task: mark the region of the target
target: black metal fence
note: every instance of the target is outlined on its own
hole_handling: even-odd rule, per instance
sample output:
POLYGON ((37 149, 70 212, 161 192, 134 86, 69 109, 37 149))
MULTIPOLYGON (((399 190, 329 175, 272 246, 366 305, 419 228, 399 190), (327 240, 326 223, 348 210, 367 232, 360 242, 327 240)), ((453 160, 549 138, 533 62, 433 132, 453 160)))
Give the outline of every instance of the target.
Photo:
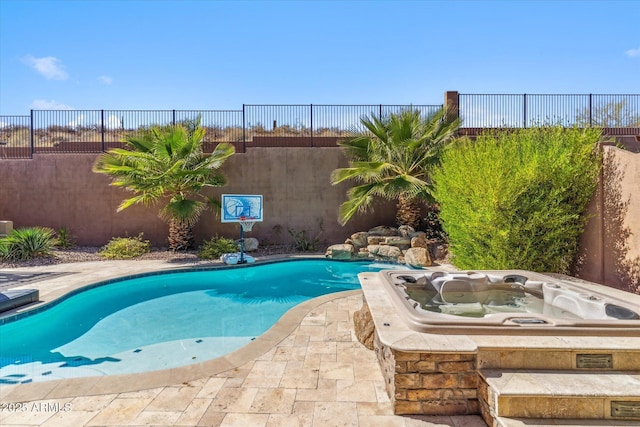
MULTIPOLYGON (((232 143, 240 153, 251 147, 335 147, 338 139, 364 130, 359 120, 364 116, 383 116, 406 109, 420 110, 425 116, 440 109, 444 105, 243 105, 241 110, 31 110, 30 115, 0 115, 0 158, 31 158, 34 153, 95 153, 122 146, 122 139, 142 129, 155 125, 168 125, 199 118, 202 126, 206 129, 205 150, 210 151, 220 142, 232 143)), ((461 133, 471 135, 487 128, 512 128, 533 127, 547 124, 584 127, 591 126, 605 128, 608 135, 640 135, 640 94, 623 95, 493 94, 459 94, 448 98, 448 106, 457 111, 462 121, 461 133)))
MULTIPOLYGON (((525 128, 546 125, 559 125, 567 127, 598 127, 610 129, 630 129, 629 134, 636 134, 635 129, 640 128, 640 94, 617 95, 595 94, 570 95, 552 94, 460 94, 458 98, 459 112, 464 128, 525 128)), ((627 134, 621 131, 618 135, 627 134)))
POLYGON ((30 158, 35 153, 95 153, 122 146, 122 139, 140 130, 155 125, 170 125, 181 122, 199 119, 206 132, 204 142, 206 151, 211 151, 218 143, 225 142, 233 144, 238 152, 243 152, 249 147, 335 147, 338 139, 364 130, 360 123, 361 117, 374 115, 379 117, 406 109, 418 110, 427 115, 439 110, 443 105, 243 105, 242 110, 32 110, 28 116, 0 116, 0 158, 30 158))

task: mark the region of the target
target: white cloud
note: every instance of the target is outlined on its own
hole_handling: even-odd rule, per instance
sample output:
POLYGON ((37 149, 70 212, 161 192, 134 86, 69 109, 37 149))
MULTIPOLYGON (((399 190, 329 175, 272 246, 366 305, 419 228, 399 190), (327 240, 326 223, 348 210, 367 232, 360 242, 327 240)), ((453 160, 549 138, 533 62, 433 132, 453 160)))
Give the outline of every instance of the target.
POLYGON ((59 59, 51 56, 48 57, 36 58, 30 55, 26 55, 23 59, 25 63, 33 68, 48 79, 59 80, 66 80, 69 76, 64 67, 59 59))
POLYGON ((630 49, 625 52, 626 55, 632 57, 640 57, 640 47, 636 49, 630 49))
POLYGON ((121 123, 120 119, 116 116, 111 114, 105 122, 105 128, 110 129, 117 129, 121 128, 121 123))
POLYGON ((4 122, 0 121, 0 129, 4 128, 9 127, 9 124, 4 122))
POLYGON ((86 121, 87 121, 84 115, 80 113, 75 119, 68 122, 67 126, 74 128, 75 128, 87 125, 86 121))
POLYGON ((110 85, 113 81, 114 80, 110 77, 105 75, 101 76, 99 76, 98 79, 101 83, 108 85, 110 85))
POLYGON ((34 100, 31 104, 30 109, 55 110, 69 110, 73 109, 72 107, 61 103, 59 103, 53 100, 47 101, 49 100, 34 100))

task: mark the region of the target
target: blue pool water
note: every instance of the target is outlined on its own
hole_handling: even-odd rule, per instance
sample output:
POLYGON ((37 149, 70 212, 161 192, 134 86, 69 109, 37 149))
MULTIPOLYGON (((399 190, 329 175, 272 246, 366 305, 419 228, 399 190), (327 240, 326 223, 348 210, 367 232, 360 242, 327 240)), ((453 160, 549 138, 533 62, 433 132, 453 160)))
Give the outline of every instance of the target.
POLYGON ((357 273, 392 268, 389 264, 341 262, 323 260, 296 260, 234 268, 175 272, 142 276, 94 287, 76 294, 37 313, 0 325, 0 383, 21 383, 64 378, 141 372, 172 368, 215 358, 240 348, 270 328, 288 310, 299 303, 324 294, 359 288, 357 273))

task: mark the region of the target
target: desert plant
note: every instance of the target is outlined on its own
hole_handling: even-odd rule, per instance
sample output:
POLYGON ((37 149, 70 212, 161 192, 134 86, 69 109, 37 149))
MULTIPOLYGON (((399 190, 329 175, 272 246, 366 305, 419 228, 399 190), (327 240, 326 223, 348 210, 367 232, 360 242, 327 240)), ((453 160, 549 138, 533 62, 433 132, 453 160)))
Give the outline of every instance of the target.
POLYGON ((10 234, 5 237, 0 239, 0 258, 10 261, 28 260, 37 257, 43 257, 52 256, 55 243, 54 232, 51 228, 43 227, 23 227, 25 228, 14 229, 10 234))
POLYGON ((294 240, 296 249, 303 252, 312 251, 316 251, 319 243, 320 243, 320 234, 324 231, 323 222, 322 218, 318 218, 317 221, 319 231, 312 237, 312 234, 310 230, 305 229, 298 231, 290 227, 287 230, 294 240))
POLYGON ((104 258, 111 259, 129 259, 137 257, 150 252, 150 241, 142 239, 144 233, 140 233, 137 237, 115 237, 110 240, 108 244, 101 248, 98 254, 104 258))
POLYGON ((559 126, 483 133, 476 141, 462 140, 451 146, 443 155, 441 166, 434 174, 436 197, 440 206, 440 217, 447 233, 454 264, 461 269, 524 269, 537 271, 568 272, 577 252, 578 240, 586 222, 585 209, 595 190, 601 163, 597 145, 602 131, 594 129, 564 129, 559 126))
POLYGON ((432 203, 431 186, 431 173, 437 164, 443 147, 454 138, 460 122, 442 109, 423 118, 418 110, 409 109, 397 114, 392 114, 381 119, 375 116, 361 119, 361 123, 370 132, 342 140, 339 144, 349 159, 349 167, 334 170, 331 175, 331 181, 333 185, 349 180, 353 180, 362 183, 348 190, 348 200, 339 207, 339 222, 344 225, 357 212, 366 212, 376 197, 398 201, 396 221, 401 225, 410 225, 415 228, 420 219, 421 206, 423 202, 432 203))
POLYGON ((443 228, 442 223, 440 219, 439 212, 439 207, 436 205, 432 205, 425 215, 421 220, 420 229, 423 229, 425 231, 427 239, 435 239, 445 241, 448 239, 447 235, 443 228))
POLYGON ((55 246, 62 248, 68 248, 74 246, 75 243, 73 238, 69 229, 65 227, 60 227, 56 233, 56 237, 55 246))
POLYGON ((169 245, 172 250, 186 250, 193 244, 192 226, 196 224, 204 210, 211 206, 214 201, 200 193, 204 188, 221 186, 226 183, 225 178, 218 170, 225 160, 235 152, 234 147, 226 143, 219 144, 210 155, 203 154, 203 140, 205 131, 198 123, 190 121, 184 124, 139 130, 136 134, 129 135, 123 140, 127 145, 127 149, 113 149, 98 158, 93 168, 94 172, 106 174, 112 178, 112 185, 124 188, 135 193, 133 197, 123 200, 118 209, 120 211, 135 204, 153 205, 163 203, 158 216, 169 224, 169 245))
POLYGON ((202 243, 199 250, 198 257, 204 259, 218 259, 222 255, 226 253, 236 253, 239 249, 238 245, 236 244, 234 240, 222 237, 218 237, 217 235, 209 240, 202 243))

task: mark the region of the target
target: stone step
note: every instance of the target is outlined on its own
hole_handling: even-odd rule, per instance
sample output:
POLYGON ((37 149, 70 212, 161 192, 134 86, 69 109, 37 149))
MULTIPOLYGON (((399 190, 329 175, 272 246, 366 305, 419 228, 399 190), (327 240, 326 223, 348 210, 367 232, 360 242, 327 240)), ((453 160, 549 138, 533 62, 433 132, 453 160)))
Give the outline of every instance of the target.
POLYGON ((601 427, 624 426, 638 426, 637 421, 596 420, 578 419, 544 419, 540 418, 536 419, 524 418, 516 418, 498 417, 493 425, 495 427, 601 427))
MULTIPOLYGON (((596 345, 592 347, 546 348, 526 348, 526 344, 523 340, 521 348, 482 348, 478 353, 478 364, 481 369, 526 370, 549 370, 608 371, 640 371, 640 348, 633 349, 625 348, 608 348, 603 344, 599 349, 596 345)), ((530 337, 531 342, 538 337, 530 337)))
POLYGON ((627 420, 640 421, 640 371, 608 371, 596 372, 524 370, 517 371, 484 369, 480 371, 479 402, 486 419, 496 419, 500 417, 533 419, 538 418, 553 419, 627 420))

